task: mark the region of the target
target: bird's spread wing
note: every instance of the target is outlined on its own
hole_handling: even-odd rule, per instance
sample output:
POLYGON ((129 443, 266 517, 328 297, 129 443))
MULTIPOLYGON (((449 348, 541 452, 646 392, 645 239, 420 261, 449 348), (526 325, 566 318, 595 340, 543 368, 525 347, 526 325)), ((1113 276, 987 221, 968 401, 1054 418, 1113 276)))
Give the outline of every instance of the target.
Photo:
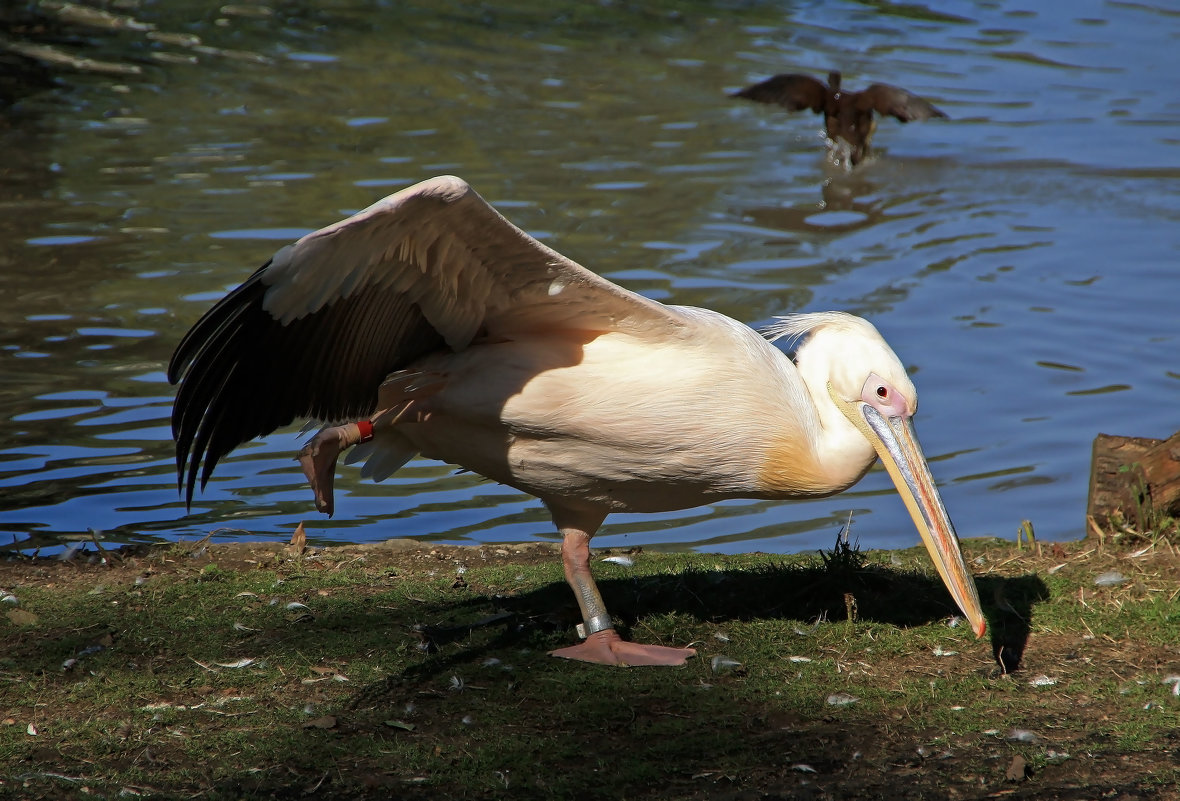
POLYGON ((946 118, 946 114, 925 100, 903 89, 886 84, 874 83, 857 95, 856 104, 860 110, 874 110, 883 115, 893 116, 904 123, 915 120, 923 120, 933 117, 946 118))
POLYGON ((624 331, 662 335, 681 330, 682 320, 673 309, 616 286, 550 249, 506 220, 461 179, 447 176, 428 180, 388 197, 352 217, 312 233, 277 252, 271 260, 207 312, 182 339, 169 365, 168 380, 180 383, 171 418, 179 473, 190 503, 198 475, 204 487, 218 460, 238 445, 304 416, 328 420, 354 419, 374 412, 378 386, 387 374, 438 348, 463 349, 478 335, 508 337, 561 330, 624 331))
POLYGON ((734 93, 732 96, 765 103, 779 104, 791 111, 809 109, 818 114, 824 110, 828 92, 827 86, 811 76, 800 74, 779 74, 734 93))

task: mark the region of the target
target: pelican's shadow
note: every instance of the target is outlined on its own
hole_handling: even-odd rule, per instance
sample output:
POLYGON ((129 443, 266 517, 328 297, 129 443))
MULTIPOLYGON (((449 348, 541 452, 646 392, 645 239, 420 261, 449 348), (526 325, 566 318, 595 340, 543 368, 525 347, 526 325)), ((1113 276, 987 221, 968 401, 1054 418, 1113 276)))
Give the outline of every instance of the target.
MULTIPOLYGON (((798 620, 801 628, 818 621, 841 622, 854 612, 857 620, 908 628, 959 617, 960 613, 938 577, 893 566, 862 564, 825 553, 823 562, 808 564, 772 558, 757 566, 720 570, 686 567, 679 572, 607 577, 603 565, 596 565, 599 587, 619 632, 628 638, 646 617, 672 614, 689 615, 699 623, 723 624, 730 621, 798 620)), ((562 637, 572 638, 579 616, 565 581, 557 581, 517 595, 482 595, 454 603, 432 604, 419 610, 419 619, 440 621, 414 630, 428 658, 379 683, 386 689, 440 675, 460 665, 508 651, 560 647, 562 637), (475 629, 495 629, 491 637, 470 638, 475 629), (467 647, 442 648, 458 642, 468 642, 467 647)), ((1032 605, 1049 597, 1048 590, 1039 577, 1031 575, 1014 578, 984 577, 979 583, 994 653, 1003 672, 1016 670, 1027 643, 1032 605), (1000 607, 988 605, 994 597, 1000 607)), ((373 686, 357 696, 361 703, 385 692, 373 686)), ((625 569, 611 566, 611 573, 625 569)))
POLYGON ((977 586, 983 601, 991 604, 988 616, 993 656, 996 660, 999 672, 1010 673, 1019 670, 1022 665, 1030 634, 1033 605, 1049 599, 1048 588, 1040 577, 1033 573, 1017 577, 988 576, 977 579, 977 586))

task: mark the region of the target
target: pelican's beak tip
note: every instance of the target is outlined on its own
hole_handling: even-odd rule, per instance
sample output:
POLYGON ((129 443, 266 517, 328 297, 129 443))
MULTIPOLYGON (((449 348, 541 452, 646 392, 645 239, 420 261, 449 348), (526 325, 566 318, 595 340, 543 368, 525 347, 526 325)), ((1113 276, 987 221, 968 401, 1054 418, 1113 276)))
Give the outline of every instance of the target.
POLYGON ((986 621, 981 618, 974 628, 975 633, 977 640, 982 638, 986 635, 987 626, 986 621))

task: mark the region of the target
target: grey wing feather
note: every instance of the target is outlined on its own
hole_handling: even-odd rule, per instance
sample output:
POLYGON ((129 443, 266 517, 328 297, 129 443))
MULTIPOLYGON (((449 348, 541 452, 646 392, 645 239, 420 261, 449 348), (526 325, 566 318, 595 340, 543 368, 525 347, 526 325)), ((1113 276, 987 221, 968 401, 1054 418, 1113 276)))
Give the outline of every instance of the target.
POLYGON ((321 309, 332 300, 365 290, 392 291, 420 306, 425 316, 453 348, 463 348, 481 327, 495 334, 530 326, 614 329, 619 327, 674 323, 678 320, 663 305, 634 294, 589 271, 515 227, 460 178, 445 176, 428 180, 382 200, 351 217, 306 236, 278 253, 262 278, 269 287, 264 307, 283 323, 321 309), (569 285, 572 291, 564 294, 559 288, 569 285))

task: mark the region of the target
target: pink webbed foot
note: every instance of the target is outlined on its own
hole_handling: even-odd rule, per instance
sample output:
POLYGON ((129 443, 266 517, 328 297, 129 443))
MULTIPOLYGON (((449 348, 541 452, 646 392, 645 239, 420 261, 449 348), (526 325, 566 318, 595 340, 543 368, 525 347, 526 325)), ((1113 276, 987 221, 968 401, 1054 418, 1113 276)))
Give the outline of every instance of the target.
POLYGON ((336 465, 340 454, 349 447, 372 437, 372 426, 367 420, 323 429, 300 450, 297 458, 312 489, 317 510, 331 516, 334 510, 334 497, 333 490, 336 465))
POLYGON ((676 648, 636 643, 623 640, 614 629, 607 629, 591 635, 583 642, 577 645, 550 651, 550 656, 601 664, 623 666, 672 666, 683 665, 688 658, 697 655, 694 648, 676 648))
POLYGON ((342 449, 337 429, 332 428, 322 431, 300 450, 298 458, 304 474, 314 493, 314 500, 317 510, 332 516, 334 509, 333 487, 336 464, 342 449))

